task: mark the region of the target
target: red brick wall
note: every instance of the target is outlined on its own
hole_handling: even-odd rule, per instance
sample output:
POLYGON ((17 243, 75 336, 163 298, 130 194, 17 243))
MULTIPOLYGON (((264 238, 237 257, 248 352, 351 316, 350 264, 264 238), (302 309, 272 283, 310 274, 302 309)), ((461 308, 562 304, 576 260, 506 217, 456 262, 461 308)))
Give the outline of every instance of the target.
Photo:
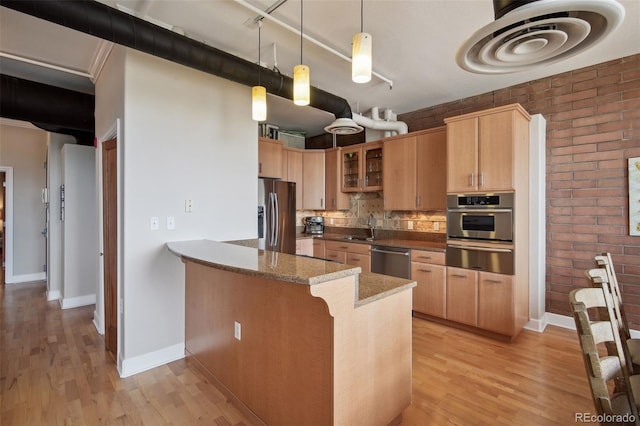
POLYGON ((622 286, 626 312, 635 329, 640 327, 640 237, 629 237, 628 212, 628 183, 627 158, 640 156, 640 54, 620 59, 429 108, 399 115, 398 119, 407 122, 410 132, 442 125, 443 118, 517 102, 532 114, 542 114, 546 120, 547 130, 546 153, 547 228, 546 271, 546 311, 571 316, 568 294, 571 289, 587 285, 583 270, 593 267, 593 256, 600 252, 611 251, 619 281, 622 286))

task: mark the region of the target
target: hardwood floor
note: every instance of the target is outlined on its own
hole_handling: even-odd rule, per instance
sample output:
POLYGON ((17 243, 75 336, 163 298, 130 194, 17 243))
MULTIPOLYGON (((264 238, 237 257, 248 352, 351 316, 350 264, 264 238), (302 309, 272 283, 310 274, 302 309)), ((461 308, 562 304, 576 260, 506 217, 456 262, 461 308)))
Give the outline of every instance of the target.
MULTIPOLYGON (((221 426, 250 424, 189 361, 182 360, 124 379, 119 378, 113 361, 105 351, 103 338, 97 334, 92 323, 93 306, 61 311, 57 302, 46 302, 44 282, 0 286, 0 425, 7 425, 212 425, 221 426)), ((574 413, 594 412, 575 331, 550 327, 542 334, 525 331, 514 343, 503 343, 419 319, 413 319, 413 404, 403 414, 402 425, 468 425, 472 424, 547 425, 574 424, 574 413)))

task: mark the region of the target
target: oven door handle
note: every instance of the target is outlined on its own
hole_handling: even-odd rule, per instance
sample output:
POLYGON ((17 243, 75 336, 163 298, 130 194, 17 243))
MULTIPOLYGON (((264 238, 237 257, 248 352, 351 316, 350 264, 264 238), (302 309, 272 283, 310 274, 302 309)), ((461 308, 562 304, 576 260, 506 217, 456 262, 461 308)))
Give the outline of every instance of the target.
POLYGON ((393 251, 380 249, 376 248, 372 248, 371 251, 374 252, 388 254, 394 255, 409 256, 410 254, 410 252, 406 251, 393 251))
POLYGON ((479 208, 477 209, 448 209, 448 212, 455 213, 511 213, 514 211, 511 209, 503 209, 483 208, 479 208))
POLYGON ((469 246, 453 244, 448 244, 448 247, 471 250, 490 252, 494 252, 509 253, 514 251, 512 249, 500 248, 491 248, 475 246, 469 246))

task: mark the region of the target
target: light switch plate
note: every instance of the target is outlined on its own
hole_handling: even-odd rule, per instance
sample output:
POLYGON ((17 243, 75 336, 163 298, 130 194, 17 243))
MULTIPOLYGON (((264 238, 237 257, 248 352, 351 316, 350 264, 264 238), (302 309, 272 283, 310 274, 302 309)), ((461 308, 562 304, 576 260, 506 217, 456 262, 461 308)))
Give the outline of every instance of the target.
POLYGON ((150 220, 150 229, 153 230, 158 230, 159 228, 159 218, 157 217, 151 217, 150 220))
POLYGON ((168 216, 166 219, 166 224, 167 230, 174 230, 175 228, 175 217, 168 216))

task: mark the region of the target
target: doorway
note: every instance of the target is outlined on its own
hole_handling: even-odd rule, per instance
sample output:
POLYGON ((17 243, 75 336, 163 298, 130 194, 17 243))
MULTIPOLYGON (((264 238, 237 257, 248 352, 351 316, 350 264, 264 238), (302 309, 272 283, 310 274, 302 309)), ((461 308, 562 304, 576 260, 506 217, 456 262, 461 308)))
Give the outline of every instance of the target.
POLYGON ((117 214, 118 210, 117 199, 117 139, 112 139, 102 143, 102 168, 103 190, 103 244, 104 266, 104 307, 105 329, 105 348, 117 361, 118 346, 118 295, 117 264, 118 253, 117 240, 117 214))
POLYGON ((5 252, 4 247, 6 246, 5 241, 5 193, 6 177, 5 172, 0 172, 0 285, 5 285, 5 252))

